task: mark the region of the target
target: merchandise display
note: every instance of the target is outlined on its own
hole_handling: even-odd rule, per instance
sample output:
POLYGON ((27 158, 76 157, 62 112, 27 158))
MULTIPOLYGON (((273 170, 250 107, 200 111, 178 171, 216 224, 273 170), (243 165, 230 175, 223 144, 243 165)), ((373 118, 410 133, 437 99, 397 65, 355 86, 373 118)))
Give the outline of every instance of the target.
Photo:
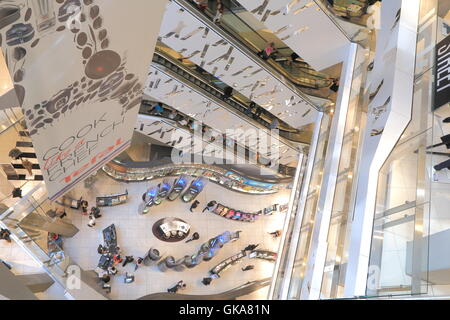
POLYGON ((203 189, 206 183, 206 179, 200 177, 192 181, 190 187, 183 193, 181 197, 184 202, 190 202, 195 199, 198 195, 203 189))
POLYGON ((210 274, 214 274, 218 275, 233 265, 234 265, 242 261, 243 258, 247 255, 245 249, 237 254, 230 257, 222 261, 217 265, 210 270, 210 274))
POLYGON ((255 180, 246 179, 241 175, 229 170, 215 166, 203 164, 178 164, 156 165, 149 162, 133 162, 121 163, 118 159, 103 165, 102 170, 115 180, 129 182, 136 182, 156 179, 164 177, 185 175, 183 176, 203 177, 228 189, 239 192, 258 195, 265 194, 272 194, 278 192, 279 190, 288 188, 292 179, 281 180, 280 182, 273 183, 259 182, 255 180))
POLYGON ((220 216, 228 219, 241 221, 246 222, 254 222, 259 216, 264 215, 270 215, 276 212, 286 211, 288 205, 283 205, 275 204, 273 205, 258 211, 254 213, 246 213, 241 210, 232 209, 224 205, 219 203, 212 211, 214 213, 220 216))
POLYGON ((166 180, 165 179, 159 187, 159 190, 157 196, 154 201, 154 204, 157 205, 161 204, 162 201, 166 198, 168 194, 171 189, 171 187, 170 183, 166 180))
POLYGON ((126 203, 126 202, 128 198, 128 190, 126 190, 125 193, 120 193, 96 197, 96 203, 98 207, 107 206, 112 206, 121 204, 126 203))
POLYGON ((183 191, 187 185, 188 179, 186 176, 182 175, 176 179, 173 187, 167 198, 171 201, 172 201, 176 200, 183 191))

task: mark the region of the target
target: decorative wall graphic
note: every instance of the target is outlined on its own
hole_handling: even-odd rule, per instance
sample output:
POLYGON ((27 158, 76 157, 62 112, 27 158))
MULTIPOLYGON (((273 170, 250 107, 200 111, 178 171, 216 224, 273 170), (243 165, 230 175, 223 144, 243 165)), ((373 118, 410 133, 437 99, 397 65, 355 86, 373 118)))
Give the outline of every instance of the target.
MULTIPOLYGON (((223 133, 228 131, 241 133, 247 130, 255 130, 258 129, 237 115, 231 113, 226 109, 210 100, 196 91, 173 78, 152 65, 149 72, 149 76, 146 88, 144 90, 145 94, 151 97, 156 101, 160 101, 170 106, 223 133), (164 83, 171 79, 170 85, 160 86, 156 88, 154 83, 164 83)), ((267 135, 268 146, 259 148, 262 150, 269 150, 278 146, 281 152, 288 150, 283 156, 279 163, 286 164, 298 158, 298 152, 291 147, 280 141, 273 141, 267 135)), ((258 149, 252 149, 254 152, 258 149)))
POLYGON ((387 107, 391 100, 391 99, 390 95, 386 100, 384 104, 378 107, 373 108, 371 113, 374 117, 372 123, 375 123, 380 117, 383 114, 387 111, 387 107))
POLYGON ((183 56, 187 58, 211 74, 220 75, 220 80, 232 87, 238 92, 264 107, 269 106, 273 109, 272 113, 277 116, 286 110, 293 111, 285 115, 281 119, 292 126, 298 128, 315 121, 317 114, 313 106, 306 101, 289 87, 271 75, 252 59, 226 41, 217 33, 212 30, 205 36, 201 30, 209 30, 206 25, 196 18, 189 12, 184 10, 175 2, 169 2, 160 30, 160 38, 163 43, 177 52, 183 51, 183 56), (308 109, 313 109, 306 117, 301 117, 308 109), (284 102, 291 100, 293 96, 293 100, 289 105, 284 102), (264 81, 257 81, 264 78, 264 81))
POLYGON ((343 47, 350 43, 349 41, 328 16, 320 8, 315 1, 307 0, 237 0, 241 4, 269 29, 275 34, 316 70, 321 70, 341 61, 337 52, 342 51, 343 47), (335 56, 337 60, 327 62, 330 56, 335 56))
MULTIPOLYGON (((0 30, 0 35, 4 40, 2 46, 18 97, 23 109, 28 128, 43 172, 50 198, 55 198, 100 165, 129 144, 141 99, 146 69, 151 60, 152 46, 128 39, 123 35, 129 32, 142 39, 151 38, 152 32, 138 26, 134 20, 140 17, 145 20, 144 12, 151 9, 151 5, 142 0, 134 1, 125 14, 120 11, 118 1, 92 0, 18 0, 19 18, 0 30), (120 30, 113 24, 119 19, 125 21, 120 30)), ((9 9, 10 5, 0 3, 0 12, 9 9)), ((155 7, 163 8, 165 0, 158 0, 155 7)))

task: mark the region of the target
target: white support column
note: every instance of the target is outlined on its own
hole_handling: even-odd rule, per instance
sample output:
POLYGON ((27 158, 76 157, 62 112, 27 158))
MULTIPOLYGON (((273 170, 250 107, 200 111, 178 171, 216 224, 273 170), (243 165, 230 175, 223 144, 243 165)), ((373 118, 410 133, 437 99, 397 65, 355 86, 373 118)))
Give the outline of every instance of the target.
POLYGON ((375 59, 375 68, 378 68, 379 80, 384 79, 384 86, 372 103, 376 108, 380 102, 384 101, 387 97, 391 97, 389 107, 383 123, 378 123, 376 127, 368 125, 364 139, 362 155, 359 170, 356 201, 352 223, 349 247, 349 255, 345 279, 344 297, 365 296, 371 247, 378 178, 379 171, 410 121, 413 95, 416 43, 420 4, 420 0, 402 0, 398 34, 396 40, 391 37, 396 34, 392 31, 396 11, 388 6, 395 6, 397 1, 383 2, 381 20, 382 25, 377 42, 377 55, 375 59), (382 135, 371 136, 371 129, 383 129, 382 135), (394 58, 388 58, 388 53, 395 53, 394 58), (385 52, 387 47, 390 52, 385 52), (384 59, 391 59, 389 62, 384 59))
POLYGON ((337 103, 330 134, 323 174, 323 179, 312 233, 305 274, 301 294, 301 299, 319 299, 327 249, 327 239, 331 216, 341 153, 342 148, 342 144, 350 99, 358 45, 352 42, 348 48, 348 54, 345 60, 340 81, 340 89, 338 94, 337 103))

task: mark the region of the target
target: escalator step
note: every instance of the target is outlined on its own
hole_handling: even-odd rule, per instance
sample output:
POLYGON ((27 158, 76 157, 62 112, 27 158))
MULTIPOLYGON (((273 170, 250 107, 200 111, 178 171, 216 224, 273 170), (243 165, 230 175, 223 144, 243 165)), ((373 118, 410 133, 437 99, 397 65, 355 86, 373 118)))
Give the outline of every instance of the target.
POLYGON ((29 135, 30 134, 26 131, 19 131, 19 135, 23 137, 28 137, 29 135))

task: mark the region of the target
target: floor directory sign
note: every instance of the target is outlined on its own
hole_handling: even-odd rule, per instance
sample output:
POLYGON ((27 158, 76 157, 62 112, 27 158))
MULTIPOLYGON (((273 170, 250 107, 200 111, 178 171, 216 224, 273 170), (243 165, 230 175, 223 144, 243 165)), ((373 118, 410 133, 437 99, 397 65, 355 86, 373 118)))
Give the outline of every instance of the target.
POLYGON ((160 5, 162 14, 166 0, 151 1, 145 0, 127 1, 126 10, 121 0, 19 0, 0 4, 1 11, 12 15, 0 29, 3 50, 19 101, 23 109, 26 122, 48 190, 50 199, 54 199, 64 193, 130 145, 149 65, 151 61, 158 30, 154 30, 147 14, 160 5))
POLYGON ((450 101, 450 35, 437 44, 436 49, 436 60, 435 81, 434 104, 433 109, 435 110, 442 106, 450 101))

